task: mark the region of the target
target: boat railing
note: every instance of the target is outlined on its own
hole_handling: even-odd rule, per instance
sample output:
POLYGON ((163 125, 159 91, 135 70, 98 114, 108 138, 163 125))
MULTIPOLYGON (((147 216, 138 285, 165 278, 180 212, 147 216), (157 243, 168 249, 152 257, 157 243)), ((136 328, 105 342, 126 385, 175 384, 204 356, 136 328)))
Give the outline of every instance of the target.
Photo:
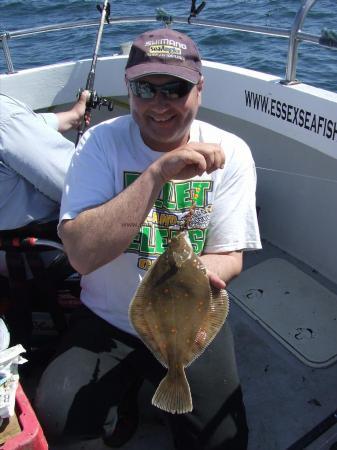
MULTIPOLYGON (((136 17, 128 16, 116 18, 110 18, 108 26, 112 26, 120 24, 130 24, 163 21, 167 27, 174 23, 185 24, 229 30, 256 34, 260 34, 273 37, 285 38, 289 40, 285 78, 283 83, 288 84, 296 83, 296 75, 298 47, 301 42, 307 42, 330 48, 337 48, 337 32, 323 28, 321 35, 316 35, 303 32, 301 29, 308 13, 317 0, 307 0, 302 3, 295 17, 292 27, 288 29, 245 24, 239 23, 214 21, 210 20, 202 20, 195 18, 190 18, 174 17, 167 14, 162 10, 155 16, 150 16, 136 17)), ((69 22, 39 27, 29 28, 13 31, 0 31, 0 39, 9 75, 15 72, 8 41, 11 39, 20 38, 39 34, 79 28, 98 27, 99 23, 95 20, 90 21, 85 21, 69 22)))

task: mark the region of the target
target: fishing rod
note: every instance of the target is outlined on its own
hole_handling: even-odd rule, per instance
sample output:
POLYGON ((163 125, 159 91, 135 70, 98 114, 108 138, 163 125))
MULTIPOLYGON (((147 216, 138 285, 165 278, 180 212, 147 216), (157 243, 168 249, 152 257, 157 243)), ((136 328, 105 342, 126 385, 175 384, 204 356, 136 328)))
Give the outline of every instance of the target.
POLYGON ((94 52, 92 58, 91 67, 88 75, 85 89, 80 89, 78 96, 79 99, 81 93, 85 90, 89 91, 90 96, 86 104, 86 109, 84 117, 81 124, 78 128, 76 143, 76 147, 85 130, 86 126, 86 121, 90 119, 91 109, 103 106, 107 106, 110 112, 113 110, 113 103, 106 98, 99 97, 94 89, 94 85, 98 55, 99 49, 104 27, 105 21, 109 24, 110 8, 110 3, 106 0, 104 0, 103 6, 97 5, 97 9, 101 12, 101 16, 100 23, 96 38, 96 42, 94 52))
POLYGON ((206 4, 206 1, 202 1, 200 5, 197 8, 196 5, 196 0, 192 0, 191 8, 190 12, 190 16, 188 17, 188 21, 189 25, 191 23, 191 19, 194 18, 202 11, 206 4))

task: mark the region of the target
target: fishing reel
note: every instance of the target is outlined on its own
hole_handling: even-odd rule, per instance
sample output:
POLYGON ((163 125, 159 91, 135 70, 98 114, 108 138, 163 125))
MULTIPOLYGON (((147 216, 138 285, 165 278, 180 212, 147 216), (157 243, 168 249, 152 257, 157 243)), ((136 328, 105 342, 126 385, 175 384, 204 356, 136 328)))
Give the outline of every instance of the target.
MULTIPOLYGON (((87 109, 95 109, 98 107, 99 111, 102 107, 107 107, 110 112, 114 110, 114 104, 111 98, 98 96, 96 90, 92 90, 88 92, 90 92, 90 96, 86 103, 87 109)), ((84 90, 84 89, 80 89, 77 95, 78 100, 84 90)))
POLYGON ((114 104, 112 100, 107 97, 97 97, 98 101, 97 105, 100 110, 102 106, 108 108, 108 111, 112 112, 114 108, 114 104))

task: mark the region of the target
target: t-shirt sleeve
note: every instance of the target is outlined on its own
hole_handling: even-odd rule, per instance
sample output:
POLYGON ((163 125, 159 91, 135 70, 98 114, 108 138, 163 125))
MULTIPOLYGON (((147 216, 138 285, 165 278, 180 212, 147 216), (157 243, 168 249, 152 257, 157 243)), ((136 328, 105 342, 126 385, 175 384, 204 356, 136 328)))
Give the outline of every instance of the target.
POLYGON ((77 148, 71 163, 66 178, 62 198, 60 214, 60 221, 76 218, 82 211, 89 209, 104 203, 114 197, 114 170, 111 164, 111 156, 102 136, 91 129, 86 132, 82 138, 77 148))
POLYGON ((226 143, 222 144, 225 154, 230 154, 229 159, 226 159, 225 168, 219 172, 220 179, 215 194, 212 212, 205 245, 204 253, 218 253, 241 250, 260 249, 261 245, 256 210, 256 171, 254 162, 249 148, 245 142, 238 138, 233 141, 234 148, 231 153, 226 152, 226 143))

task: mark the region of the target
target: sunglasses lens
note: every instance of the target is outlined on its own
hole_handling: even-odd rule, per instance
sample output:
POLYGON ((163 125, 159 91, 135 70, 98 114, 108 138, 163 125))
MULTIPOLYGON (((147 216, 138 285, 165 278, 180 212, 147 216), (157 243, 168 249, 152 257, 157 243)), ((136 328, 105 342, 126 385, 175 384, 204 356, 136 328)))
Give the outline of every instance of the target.
POLYGON ((172 100, 183 97, 189 93, 193 87, 193 84, 183 80, 175 82, 170 83, 166 83, 168 84, 162 86, 160 90, 166 97, 172 100))
POLYGON ((134 95, 140 98, 145 99, 152 99, 155 95, 157 91, 161 92, 166 98, 170 100, 174 100, 186 96, 193 88, 194 84, 184 80, 180 80, 160 85, 155 85, 151 83, 143 81, 130 81, 130 87, 134 95))
POLYGON ((130 83, 130 87, 134 95, 143 99, 150 99, 154 97, 156 92, 153 88, 152 90, 152 86, 150 83, 138 81, 131 81, 130 83))

